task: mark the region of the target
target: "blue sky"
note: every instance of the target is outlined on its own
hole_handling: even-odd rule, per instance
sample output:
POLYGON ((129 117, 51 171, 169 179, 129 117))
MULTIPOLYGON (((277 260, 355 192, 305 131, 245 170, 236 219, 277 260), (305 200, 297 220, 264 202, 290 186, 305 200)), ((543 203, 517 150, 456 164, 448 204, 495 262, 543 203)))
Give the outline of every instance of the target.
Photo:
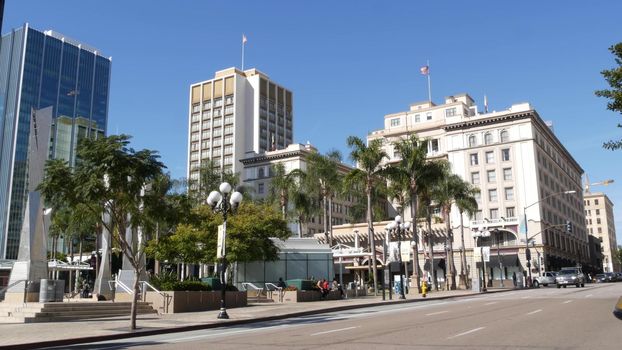
POLYGON ((517 102, 529 101, 544 119, 554 121, 555 133, 594 181, 612 178, 617 182, 609 187, 592 188, 607 193, 615 203, 616 225, 622 233, 622 151, 613 152, 602 149, 602 142, 612 138, 622 138, 622 129, 615 128, 621 117, 605 109, 606 101, 594 96, 593 91, 606 86, 599 72, 615 65, 607 47, 622 40, 619 17, 622 12, 622 2, 610 1, 468 1, 389 1, 215 1, 165 0, 99 1, 71 0, 58 1, 6 0, 3 33, 26 22, 40 30, 52 29, 98 48, 113 61, 108 133, 126 133, 134 136, 133 147, 157 149, 174 177, 186 176, 188 90, 191 83, 212 78, 214 71, 241 64, 241 33, 248 35, 245 66, 258 68, 295 93, 294 141, 303 143, 309 140, 323 152, 335 148, 347 155, 345 140, 350 134, 365 137, 367 132, 382 128, 384 114, 406 110, 409 103, 427 99, 426 81, 418 70, 429 59, 431 67, 433 100, 440 103, 445 96, 467 91, 481 107, 486 93, 491 109, 502 110, 517 102))

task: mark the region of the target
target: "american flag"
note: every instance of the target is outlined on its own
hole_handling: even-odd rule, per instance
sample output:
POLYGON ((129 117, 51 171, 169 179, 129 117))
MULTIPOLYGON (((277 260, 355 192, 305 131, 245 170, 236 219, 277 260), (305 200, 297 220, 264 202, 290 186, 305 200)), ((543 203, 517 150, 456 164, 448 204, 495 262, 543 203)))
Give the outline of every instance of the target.
POLYGON ((244 33, 242 37, 242 42, 243 44, 247 42, 247 38, 244 33))
POLYGON ((427 65, 422 67, 421 66, 420 71, 422 75, 429 75, 429 66, 427 65))

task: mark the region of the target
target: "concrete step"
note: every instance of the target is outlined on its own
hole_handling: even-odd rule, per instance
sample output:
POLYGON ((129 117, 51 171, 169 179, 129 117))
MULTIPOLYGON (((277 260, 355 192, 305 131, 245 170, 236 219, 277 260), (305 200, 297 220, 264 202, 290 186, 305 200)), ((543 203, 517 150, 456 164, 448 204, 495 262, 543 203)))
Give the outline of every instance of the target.
MULTIPOLYGON (((16 305, 12 310, 5 306, 4 311, 0 312, 0 323, 19 323, 65 321, 84 319, 125 316, 129 316, 131 309, 131 303, 117 303, 107 302, 103 303, 99 302, 85 303, 79 302, 73 303, 69 302, 67 303, 33 303, 22 305, 16 305)), ((149 303, 139 302, 137 306, 137 314, 156 314, 157 312, 149 303)))
POLYGON ((247 303, 274 303, 274 300, 265 298, 247 298, 247 303))

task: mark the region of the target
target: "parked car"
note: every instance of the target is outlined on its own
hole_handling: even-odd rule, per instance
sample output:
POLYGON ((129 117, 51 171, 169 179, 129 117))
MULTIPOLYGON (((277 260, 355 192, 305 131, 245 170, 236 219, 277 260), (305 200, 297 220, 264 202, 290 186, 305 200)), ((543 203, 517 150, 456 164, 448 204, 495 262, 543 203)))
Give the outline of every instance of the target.
POLYGON ((570 268, 563 268, 557 273, 556 280, 557 288, 561 288, 563 286, 565 289, 567 285, 574 285, 578 288, 579 287, 584 287, 585 283, 585 277, 583 273, 581 268, 575 267, 570 268))
POLYGON ((555 284, 556 282, 555 277, 556 279, 556 273, 554 272, 545 272, 541 275, 543 276, 538 276, 533 279, 533 288, 537 288, 541 285, 546 287, 550 284, 555 284))
POLYGON ((609 272, 604 273, 604 274, 606 278, 606 282, 615 282, 616 280, 616 274, 609 272))
POLYGON ((595 283, 603 283, 607 282, 607 276, 604 274, 597 274, 595 277, 595 283))

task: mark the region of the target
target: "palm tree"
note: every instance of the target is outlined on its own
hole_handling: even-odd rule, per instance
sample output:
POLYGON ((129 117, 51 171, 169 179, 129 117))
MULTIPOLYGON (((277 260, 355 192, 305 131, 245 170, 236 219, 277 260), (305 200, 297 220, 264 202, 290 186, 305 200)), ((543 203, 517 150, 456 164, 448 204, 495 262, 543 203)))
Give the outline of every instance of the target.
POLYGON ((307 159, 307 167, 306 186, 310 194, 316 194, 322 203, 323 208, 324 230, 327 241, 332 248, 333 243, 332 226, 332 207, 329 212, 329 206, 332 206, 332 199, 341 186, 341 177, 339 174, 337 166, 341 160, 341 154, 337 151, 332 151, 324 155, 317 153, 311 153, 307 159))
POLYGON ((464 181, 457 175, 451 173, 449 166, 447 166, 444 170, 443 176, 441 177, 432 190, 432 196, 440 208, 443 219, 446 227, 447 267, 446 290, 456 290, 455 271, 455 266, 453 256, 453 233, 451 227, 451 219, 450 221, 451 207, 455 200, 460 194, 464 181))
POLYGON ((463 181, 457 194, 455 202, 460 214, 461 240, 461 277, 465 286, 470 287, 467 276, 468 272, 466 269, 466 257, 464 237, 464 233, 463 214, 466 213, 469 217, 473 217, 477 211, 478 205, 475 195, 480 192, 479 188, 475 187, 466 181, 463 181))
MULTIPOLYGON (((400 140, 394 143, 394 149, 400 154, 401 160, 387 169, 390 180, 404 183, 408 186, 410 202, 410 214, 414 224, 415 220, 419 217, 418 209, 419 199, 419 195, 423 185, 429 184, 441 175, 442 167, 438 162, 432 162, 427 160, 428 145, 428 140, 420 140, 416 134, 413 134, 408 137, 400 140)), ((414 244, 413 249, 414 251, 413 272, 419 292, 421 291, 419 276, 418 241, 416 237, 413 237, 414 244)), ((413 233, 417 232, 413 226, 413 233)))
POLYGON ((283 164, 282 163, 273 164, 273 172, 270 184, 270 198, 274 201, 278 201, 282 214, 284 220, 287 216, 287 210, 290 194, 296 187, 296 186, 305 175, 304 172, 299 169, 294 169, 288 173, 287 173, 283 164))
POLYGON ((312 197, 298 187, 292 194, 291 199, 293 207, 294 216, 295 216, 298 228, 298 237, 301 238, 303 230, 303 225, 307 223, 309 219, 318 209, 312 197))
POLYGON ((365 192, 367 196, 367 219, 371 256, 371 261, 373 268, 374 294, 377 295, 377 268, 376 263, 375 240, 373 229, 372 202, 372 195, 374 187, 379 183, 386 182, 384 179, 385 175, 382 165, 384 158, 388 158, 387 154, 382 148, 382 140, 378 139, 372 140, 367 146, 360 137, 350 136, 347 140, 347 144, 352 150, 350 155, 351 159, 357 163, 357 168, 346 175, 346 181, 350 183, 356 182, 364 184, 365 192))

